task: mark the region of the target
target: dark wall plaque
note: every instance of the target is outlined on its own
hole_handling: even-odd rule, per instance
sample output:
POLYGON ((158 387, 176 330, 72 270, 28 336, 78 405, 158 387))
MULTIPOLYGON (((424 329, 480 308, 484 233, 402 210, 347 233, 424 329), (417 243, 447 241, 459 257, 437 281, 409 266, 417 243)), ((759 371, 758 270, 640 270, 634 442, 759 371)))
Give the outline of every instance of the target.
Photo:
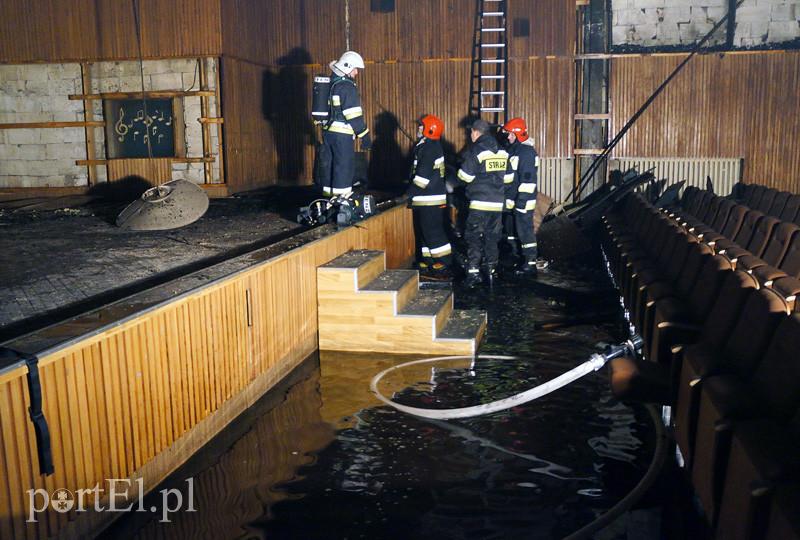
POLYGON ((172 99, 146 99, 146 114, 144 100, 138 99, 104 100, 104 116, 106 120, 106 139, 107 155, 108 159, 126 158, 175 157, 175 124, 172 99))

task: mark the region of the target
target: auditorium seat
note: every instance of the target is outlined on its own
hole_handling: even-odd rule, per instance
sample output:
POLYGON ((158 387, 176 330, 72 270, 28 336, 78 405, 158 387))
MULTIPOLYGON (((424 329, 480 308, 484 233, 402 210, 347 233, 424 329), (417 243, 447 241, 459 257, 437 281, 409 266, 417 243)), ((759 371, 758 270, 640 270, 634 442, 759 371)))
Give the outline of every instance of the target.
MULTIPOLYGON (((666 297, 656 300, 652 308, 652 325, 648 342, 648 358, 652 361, 660 363, 670 363, 672 359, 671 348, 676 345, 696 342, 707 318, 712 324, 716 317, 710 316, 720 294, 733 295, 736 291, 720 292, 727 276, 734 269, 729 261, 721 256, 706 256, 701 270, 691 290, 686 298, 666 297)), ((738 286, 738 282, 732 282, 732 286, 738 286)), ((730 309, 729 305, 724 309, 730 309)))
POLYGON ((731 302, 729 308, 717 303, 709 316, 710 323, 704 327, 702 341, 675 352, 681 356, 673 361, 681 361, 675 416, 675 438, 687 464, 691 465, 695 445, 694 441, 702 381, 705 377, 733 371, 743 372, 756 363, 768 345, 777 322, 786 315, 787 305, 780 295, 768 289, 757 290, 758 284, 753 276, 741 271, 734 271, 723 285, 724 292, 719 295, 720 302, 731 302), (735 280, 742 289, 751 289, 741 292, 726 292, 736 290, 728 284, 727 280, 735 280), (735 324, 730 325, 731 318, 735 320, 735 324))
MULTIPOLYGON (((754 253, 743 255, 739 257, 736 263, 738 268, 743 270, 752 272, 755 268, 762 266, 770 265, 774 267, 779 267, 784 258, 795 235, 800 228, 791 223, 781 223, 776 220, 777 225, 761 257, 754 253)), ((767 221, 765 217, 761 222, 763 223, 767 221)))
POLYGON ((723 228, 712 231, 707 231, 703 236, 702 240, 716 250, 716 243, 722 240, 729 240, 735 238, 739 233, 749 212, 746 206, 740 205, 735 205, 731 210, 723 228))
MULTIPOLYGON (((739 233, 733 238, 728 239, 726 238, 716 241, 713 247, 716 253, 724 255, 733 260, 732 256, 726 255, 729 250, 733 250, 736 254, 741 253, 742 248, 747 248, 752 242, 755 244, 762 242, 766 243, 766 239, 764 239, 764 230, 757 234, 759 222, 765 217, 763 213, 755 210, 750 210, 747 213, 739 233)), ((769 224, 774 225, 774 223, 769 224)))
POLYGON ((800 540, 800 512, 796 509, 800 508, 800 483, 794 483, 790 485, 783 485, 776 488, 766 528, 764 533, 763 540, 800 540))
POLYGON ((776 311, 782 302, 775 298, 765 298, 771 294, 777 297, 771 290, 762 289, 752 296, 763 300, 756 310, 750 301, 744 307, 743 316, 751 322, 751 336, 756 343, 768 335, 769 345, 764 352, 759 343, 747 344, 745 349, 732 351, 733 356, 721 359, 724 363, 723 372, 703 379, 697 423, 693 466, 691 471, 693 487, 708 515, 713 517, 718 506, 729 455, 733 427, 736 421, 763 418, 788 423, 800 406, 800 359, 796 353, 800 348, 800 315, 782 316, 776 311), (764 322, 758 323, 766 307, 771 315, 764 322))
POLYGON ((782 212, 786 205, 791 193, 785 191, 777 192, 772 204, 766 213, 771 216, 780 219, 782 212))
POLYGON ((756 209, 760 202, 767 188, 765 186, 757 184, 753 188, 750 192, 748 197, 745 200, 745 204, 748 208, 752 209, 756 209))
POLYGON ((752 272, 760 282, 766 286, 770 286, 774 280, 784 276, 788 276, 800 278, 800 233, 796 228, 783 257, 779 263, 775 266, 770 265, 766 266, 756 266, 752 272))
POLYGON ((800 195, 791 195, 787 201, 779 217, 780 221, 789 222, 795 222, 796 218, 800 212, 800 195))
POLYGON ((758 206, 753 208, 767 215, 771 215, 769 212, 778 193, 777 191, 771 188, 767 188, 758 204, 758 206))
POLYGON ((798 537, 800 530, 800 498, 794 498, 794 506, 786 506, 790 499, 785 498, 793 486, 800 496, 800 437, 800 411, 788 422, 772 418, 762 418, 735 422, 720 504, 716 538, 736 540, 742 539, 769 538, 784 540, 798 537), (794 516, 795 537, 788 533, 792 530, 790 514, 794 516))

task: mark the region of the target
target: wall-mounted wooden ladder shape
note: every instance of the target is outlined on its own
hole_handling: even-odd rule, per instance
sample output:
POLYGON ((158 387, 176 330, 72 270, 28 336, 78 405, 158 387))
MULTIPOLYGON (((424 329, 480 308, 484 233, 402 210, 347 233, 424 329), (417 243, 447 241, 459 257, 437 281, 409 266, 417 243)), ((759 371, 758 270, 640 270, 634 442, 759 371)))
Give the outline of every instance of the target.
POLYGON ((385 252, 369 250, 353 250, 317 268, 319 333, 319 349, 325 350, 448 355, 475 355, 486 328, 487 318, 485 311, 453 310, 453 295, 450 290, 434 289, 420 289, 418 272, 414 270, 385 270, 385 252))
POLYGON ((491 124, 500 125, 506 121, 508 98, 507 92, 508 72, 508 53, 506 0, 477 0, 477 7, 474 30, 470 90, 470 114, 487 120, 491 124))

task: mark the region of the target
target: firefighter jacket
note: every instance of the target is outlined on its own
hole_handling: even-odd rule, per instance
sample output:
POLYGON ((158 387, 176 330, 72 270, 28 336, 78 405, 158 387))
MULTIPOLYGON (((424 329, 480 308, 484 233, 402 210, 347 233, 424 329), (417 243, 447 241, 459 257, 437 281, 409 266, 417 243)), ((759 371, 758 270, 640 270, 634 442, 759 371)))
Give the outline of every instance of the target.
POLYGON ((536 209, 539 158, 534 148, 532 139, 529 139, 523 143, 517 141, 509 147, 510 156, 509 161, 514 172, 514 180, 507 186, 506 195, 506 209, 515 209, 522 213, 536 209))
POLYGON ((414 158, 412 170, 412 184, 408 191, 412 206, 440 206, 446 204, 445 167, 443 149, 440 141, 422 137, 414 148, 414 158))
POLYGON ((331 74, 331 88, 329 98, 330 119, 324 128, 326 131, 346 134, 363 138, 369 131, 365 121, 357 88, 355 81, 348 77, 342 77, 331 74))
POLYGON ((464 160, 458 174, 458 178, 467 183, 466 194, 470 202, 469 208, 484 211, 501 212, 504 206, 505 194, 505 184, 513 181, 514 174, 509 161, 509 154, 504 150, 499 148, 497 141, 492 137, 486 134, 479 137, 472 146, 464 152, 464 160))

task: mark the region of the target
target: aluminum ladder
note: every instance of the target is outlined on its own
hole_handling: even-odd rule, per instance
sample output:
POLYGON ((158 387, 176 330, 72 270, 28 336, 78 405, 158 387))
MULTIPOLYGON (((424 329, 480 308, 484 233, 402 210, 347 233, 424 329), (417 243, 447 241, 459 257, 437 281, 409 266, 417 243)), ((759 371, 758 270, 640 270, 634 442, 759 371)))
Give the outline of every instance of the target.
POLYGON ((479 117, 496 126, 504 123, 507 116, 508 92, 508 53, 506 0, 478 0, 474 29, 470 89, 469 115, 475 117, 479 117))

